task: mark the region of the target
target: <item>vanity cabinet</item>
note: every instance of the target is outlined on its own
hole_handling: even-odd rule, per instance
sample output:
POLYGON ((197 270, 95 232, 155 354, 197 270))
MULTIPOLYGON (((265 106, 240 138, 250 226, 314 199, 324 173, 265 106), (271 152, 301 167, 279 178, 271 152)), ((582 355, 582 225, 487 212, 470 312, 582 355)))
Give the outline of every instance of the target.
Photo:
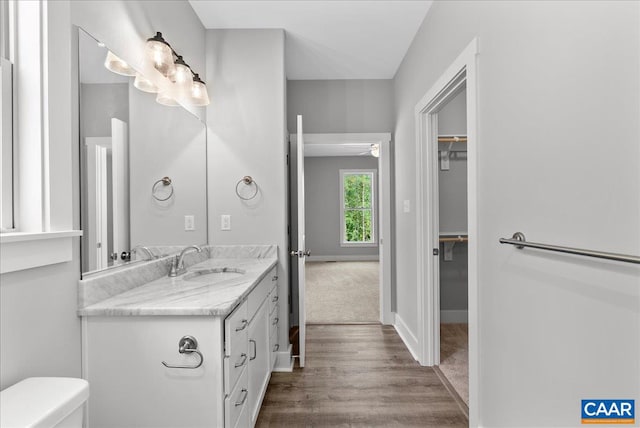
POLYGON ((273 267, 243 300, 226 316, 167 315, 149 316, 83 316, 83 377, 89 381, 91 389, 87 415, 89 428, 124 426, 147 427, 216 427, 239 428, 252 427, 256 422, 273 367, 277 337, 277 282, 276 271, 273 267), (163 361, 170 365, 197 365, 200 357, 194 353, 178 353, 178 343, 183 336, 193 336, 203 357, 203 364, 196 368, 170 368, 163 365, 163 361))

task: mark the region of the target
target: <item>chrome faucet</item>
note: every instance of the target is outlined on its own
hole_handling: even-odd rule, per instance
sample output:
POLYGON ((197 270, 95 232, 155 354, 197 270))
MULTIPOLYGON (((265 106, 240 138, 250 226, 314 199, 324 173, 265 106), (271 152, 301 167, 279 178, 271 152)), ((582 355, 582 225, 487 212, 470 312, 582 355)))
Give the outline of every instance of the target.
POLYGON ((203 250, 199 246, 195 245, 191 245, 186 247, 181 251, 179 255, 175 256, 172 262, 169 274, 169 277, 175 277, 180 275, 186 272, 186 268, 184 266, 184 257, 190 250, 194 250, 199 253, 203 250))
POLYGON ((144 260, 154 260, 156 257, 151 251, 148 247, 139 245, 138 245, 131 249, 131 253, 133 253, 137 254, 138 249, 139 250, 143 250, 146 254, 148 258, 144 260))

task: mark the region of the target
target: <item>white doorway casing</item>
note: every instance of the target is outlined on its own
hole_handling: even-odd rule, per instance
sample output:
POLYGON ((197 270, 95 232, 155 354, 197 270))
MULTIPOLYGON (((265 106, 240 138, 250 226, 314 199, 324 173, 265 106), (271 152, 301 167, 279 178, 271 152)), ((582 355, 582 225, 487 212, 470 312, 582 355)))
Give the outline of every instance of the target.
POLYGON ((415 106, 417 168, 416 223, 417 246, 418 346, 414 351, 420 364, 427 366, 439 365, 440 354, 440 310, 438 268, 438 259, 433 253, 433 248, 439 248, 439 232, 434 226, 438 226, 437 112, 466 84, 468 172, 467 181, 468 217, 468 278, 469 366, 469 426, 476 426, 478 418, 478 284, 477 167, 478 148, 477 133, 477 67, 478 41, 476 37, 470 43, 415 106))

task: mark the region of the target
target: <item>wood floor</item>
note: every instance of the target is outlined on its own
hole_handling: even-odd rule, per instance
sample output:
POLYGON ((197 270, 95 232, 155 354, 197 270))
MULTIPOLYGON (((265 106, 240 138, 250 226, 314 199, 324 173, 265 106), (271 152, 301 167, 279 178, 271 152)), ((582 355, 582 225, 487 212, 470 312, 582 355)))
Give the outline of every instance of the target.
POLYGON ((468 420, 457 403, 441 382, 433 369, 419 366, 412 358, 393 327, 377 325, 307 325, 307 356, 305 369, 296 368, 293 373, 273 373, 256 426, 262 427, 468 427, 468 420))

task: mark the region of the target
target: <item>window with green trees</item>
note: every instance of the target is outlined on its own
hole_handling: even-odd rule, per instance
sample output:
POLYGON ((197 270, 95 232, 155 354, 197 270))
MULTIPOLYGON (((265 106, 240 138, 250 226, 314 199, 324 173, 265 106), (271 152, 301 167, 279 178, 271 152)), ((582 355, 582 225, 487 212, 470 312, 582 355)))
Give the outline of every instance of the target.
POLYGON ((375 244, 375 171, 371 170, 353 170, 355 171, 340 170, 341 182, 341 233, 343 245, 356 244, 375 244))

